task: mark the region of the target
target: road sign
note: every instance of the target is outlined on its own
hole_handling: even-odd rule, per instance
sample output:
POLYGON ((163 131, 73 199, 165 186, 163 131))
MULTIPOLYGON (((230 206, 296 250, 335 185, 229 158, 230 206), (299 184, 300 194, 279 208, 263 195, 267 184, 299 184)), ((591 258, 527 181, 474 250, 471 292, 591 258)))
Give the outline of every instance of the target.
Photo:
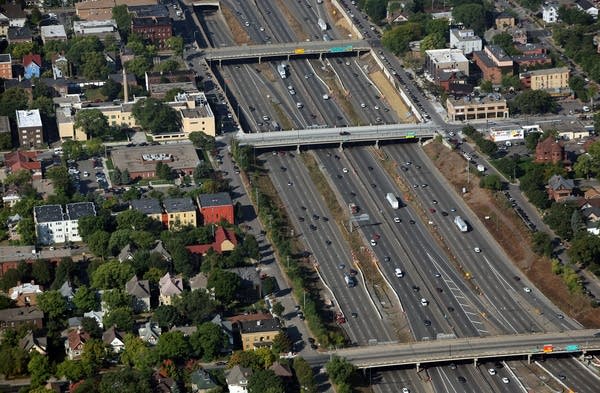
POLYGON ((568 345, 564 348, 568 351, 578 351, 579 349, 579 345, 573 344, 572 345, 568 345))
POLYGON ((305 52, 306 51, 302 48, 296 48, 294 51, 294 53, 299 55, 300 54, 304 54, 305 52))
POLYGON ((553 345, 549 344, 551 345, 544 345, 543 348, 543 352, 545 353, 549 353, 553 352, 553 345))

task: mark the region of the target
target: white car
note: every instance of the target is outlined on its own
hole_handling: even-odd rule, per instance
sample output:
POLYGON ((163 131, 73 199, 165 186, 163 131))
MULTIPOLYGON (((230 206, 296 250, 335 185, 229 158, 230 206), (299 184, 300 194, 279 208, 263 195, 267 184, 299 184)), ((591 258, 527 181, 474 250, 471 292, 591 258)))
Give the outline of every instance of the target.
POLYGON ((84 177, 88 177, 89 176, 89 172, 85 171, 84 170, 83 175, 84 177))
POLYGON ((526 293, 530 293, 533 291, 528 287, 524 287, 523 289, 526 293))
POLYGON ((370 240, 370 245, 372 246, 376 246, 377 244, 377 242, 373 239, 370 240))
POLYGON ((343 173, 347 173, 350 171, 345 167, 342 169, 343 173))
POLYGON ((400 223, 401 221, 399 217, 394 217, 394 222, 396 223, 400 223))
POLYGON ((474 250, 474 252, 479 253, 481 252, 481 249, 479 247, 475 247, 474 250))
POLYGON ((505 377, 504 378, 503 376, 502 381, 504 384, 508 384, 510 382, 509 378, 505 377))
POLYGON ((360 104, 361 108, 366 108, 366 104, 364 103, 362 103, 360 104))
POLYGON ((494 375, 496 375, 496 370, 494 368, 490 368, 489 370, 488 368, 488 373, 493 376, 494 375))
POLYGON ((403 271, 399 268, 395 268, 395 273, 396 277, 400 278, 404 276, 404 275, 403 271))
POLYGON ((402 389, 402 393, 410 393, 410 390, 408 388, 404 387, 402 389))
POLYGON ((421 298, 421 302, 420 300, 422 306, 426 306, 430 303, 429 302, 427 299, 423 298, 421 298))

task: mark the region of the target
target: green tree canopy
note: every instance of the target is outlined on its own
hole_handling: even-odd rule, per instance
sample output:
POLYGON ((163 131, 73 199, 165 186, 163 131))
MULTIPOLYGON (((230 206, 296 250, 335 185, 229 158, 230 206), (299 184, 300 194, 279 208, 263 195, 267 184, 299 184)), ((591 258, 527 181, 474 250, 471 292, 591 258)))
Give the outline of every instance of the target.
POLYGON ((107 231, 99 230, 89 235, 87 239, 87 243, 88 247, 93 254, 101 257, 105 257, 109 256, 108 244, 110 239, 110 235, 107 231))
POLYGON ((208 278, 207 287, 210 288, 214 288, 215 298, 225 304, 229 304, 235 300, 237 293, 241 287, 241 278, 235 273, 220 269, 217 268, 211 271, 208 278))
POLYGON ((153 98, 149 98, 142 100, 140 100, 134 104, 132 114, 140 126, 145 129, 154 134, 167 133, 174 133, 180 131, 181 122, 178 113, 171 107, 165 104, 161 101, 153 98))
POLYGON ((465 27, 473 29, 481 37, 486 28, 487 20, 487 14, 483 4, 467 3, 456 6, 451 13, 456 22, 464 23, 465 27))
POLYGON ((217 358, 221 350, 225 348, 228 344, 228 338, 222 331, 221 327, 211 322, 206 322, 198 326, 197 330, 190 338, 190 344, 196 355, 201 356, 204 361, 208 362, 217 358))
POLYGON ((98 388, 100 393, 152 393, 153 391, 148 374, 131 368, 124 368, 119 370, 108 372, 102 375, 98 388))
POLYGON ((112 309, 103 317, 103 324, 108 327, 115 326, 119 329, 128 332, 132 331, 134 326, 133 311, 131 307, 122 307, 118 308, 112 309))
POLYGON ((51 319, 59 319, 63 317, 68 309, 66 299, 57 291, 47 291, 37 295, 37 303, 39 308, 51 319))
POLYGON ((162 359, 167 359, 180 360, 185 358, 189 352, 190 348, 188 341, 181 331, 177 331, 162 333, 157 344, 156 349, 158 356, 162 359))
POLYGON ((131 265, 117 261, 110 261, 102 264, 92 273, 91 282, 93 287, 103 289, 122 288, 129 279, 131 279, 135 272, 131 265))
POLYGON ((12 87, 5 90, 0 96, 0 115, 9 117, 13 120, 15 120, 17 110, 23 110, 28 108, 29 98, 27 94, 23 89, 16 87, 12 87))
POLYGON ((334 384, 338 385, 349 382, 350 378, 356 370, 356 367, 345 359, 334 355, 329 362, 326 363, 326 369, 328 374, 330 378, 334 384))
POLYGON ((517 95, 510 104, 511 104, 511 111, 527 114, 542 114, 550 112, 555 112, 557 108, 557 104, 547 91, 540 90, 526 90, 517 95))
POLYGON ((98 137, 108 132, 110 128, 107 117, 98 109, 87 109, 76 112, 74 127, 83 131, 89 138, 98 137))
POLYGON ((125 346, 124 350, 121 354, 121 361, 123 364, 136 369, 145 371, 150 370, 157 360, 156 352, 152 349, 143 341, 135 335, 129 333, 125 335, 124 342, 125 346))
POLYGON ((272 370, 268 369, 269 370, 260 370, 256 371, 249 377, 248 382, 248 389, 249 393, 284 393, 285 389, 282 381, 272 370))

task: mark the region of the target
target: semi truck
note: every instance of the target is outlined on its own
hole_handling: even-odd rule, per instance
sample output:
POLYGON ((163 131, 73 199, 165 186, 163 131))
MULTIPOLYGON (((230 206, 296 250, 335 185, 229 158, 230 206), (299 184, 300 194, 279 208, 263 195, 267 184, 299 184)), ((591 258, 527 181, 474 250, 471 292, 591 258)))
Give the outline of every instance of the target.
POLYGON ((287 77, 287 67, 285 63, 282 63, 277 66, 277 69, 279 73, 281 78, 284 79, 287 77))
POLYGON ((398 209, 399 207, 399 202, 395 195, 392 193, 387 193, 386 196, 387 201, 389 202, 393 209, 398 209))
POLYGON ((349 288, 351 288, 355 286, 356 284, 354 277, 350 276, 349 274, 345 274, 344 277, 346 283, 349 288))
POLYGON ((455 225, 458 227, 461 232, 467 232, 468 230, 468 226, 467 224, 460 216, 456 216, 454 220, 455 225))
POLYGON ((321 30, 322 31, 326 31, 328 27, 327 24, 323 18, 318 18, 318 24, 321 30))

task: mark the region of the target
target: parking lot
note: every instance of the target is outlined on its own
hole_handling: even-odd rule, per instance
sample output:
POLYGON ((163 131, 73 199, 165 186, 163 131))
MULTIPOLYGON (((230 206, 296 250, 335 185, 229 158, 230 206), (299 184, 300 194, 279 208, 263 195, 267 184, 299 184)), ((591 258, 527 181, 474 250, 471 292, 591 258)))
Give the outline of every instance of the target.
POLYGON ((90 192, 93 192, 99 189, 107 190, 109 186, 103 166, 102 158, 91 158, 91 159, 75 161, 71 160, 67 162, 69 173, 73 181, 76 191, 84 195, 90 192))

